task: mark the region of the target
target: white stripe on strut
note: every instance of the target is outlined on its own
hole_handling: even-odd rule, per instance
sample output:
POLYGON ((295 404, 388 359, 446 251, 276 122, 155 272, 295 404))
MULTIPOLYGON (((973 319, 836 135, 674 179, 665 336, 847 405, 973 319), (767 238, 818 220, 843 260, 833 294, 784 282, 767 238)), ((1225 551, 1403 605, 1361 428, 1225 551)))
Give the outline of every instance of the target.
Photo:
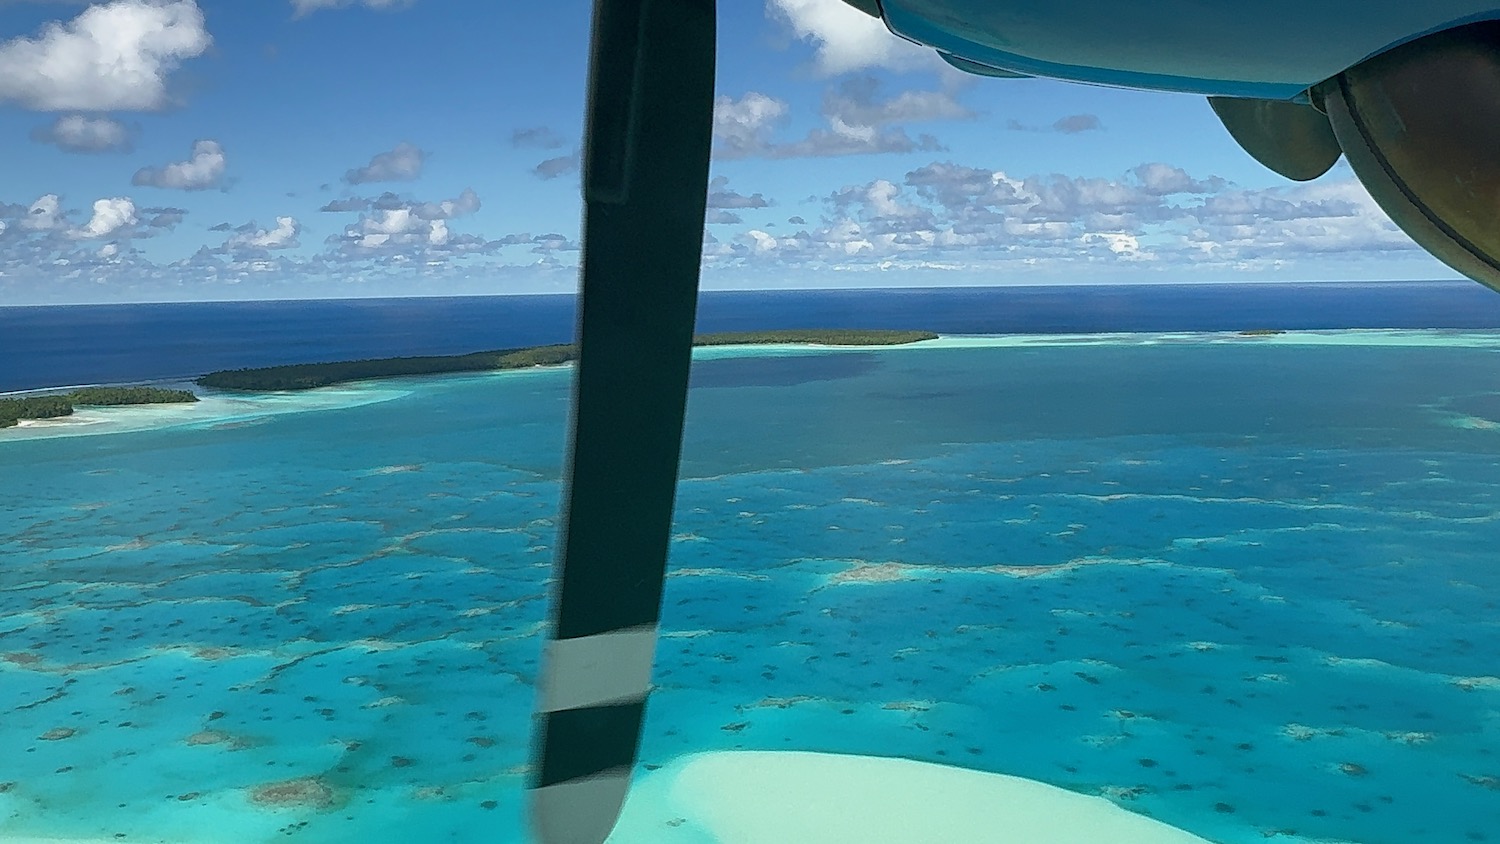
POLYGON ((537 840, 546 844, 595 844, 606 839, 616 822, 630 785, 629 770, 620 766, 585 779, 577 779, 533 789, 530 793, 530 818, 537 840))
POLYGON ((539 712, 550 712, 624 702, 644 697, 649 686, 652 663, 657 637, 657 626, 630 628, 571 639, 550 640, 546 643, 540 690, 539 712))

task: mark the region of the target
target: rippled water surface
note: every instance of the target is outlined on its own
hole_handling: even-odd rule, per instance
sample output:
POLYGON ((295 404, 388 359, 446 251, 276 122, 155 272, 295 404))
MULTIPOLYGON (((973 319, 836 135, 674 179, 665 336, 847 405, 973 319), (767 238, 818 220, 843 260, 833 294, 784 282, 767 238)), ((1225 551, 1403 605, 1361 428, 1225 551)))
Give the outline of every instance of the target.
MULTIPOLYGON (((881 350, 703 350, 697 363, 661 641, 643 751, 643 770, 697 749, 806 749, 907 757, 1029 777, 1109 799, 1216 841, 1500 842, 1500 355, 1495 334, 1347 333, 1259 338, 1193 335, 987 340, 881 350)), ((530 704, 545 617, 569 385, 567 370, 383 382, 294 398, 206 401, 193 410, 123 409, 85 414, 81 423, 0 432, 0 472, 10 489, 0 526, 0 834, 140 841, 519 841, 530 704)))

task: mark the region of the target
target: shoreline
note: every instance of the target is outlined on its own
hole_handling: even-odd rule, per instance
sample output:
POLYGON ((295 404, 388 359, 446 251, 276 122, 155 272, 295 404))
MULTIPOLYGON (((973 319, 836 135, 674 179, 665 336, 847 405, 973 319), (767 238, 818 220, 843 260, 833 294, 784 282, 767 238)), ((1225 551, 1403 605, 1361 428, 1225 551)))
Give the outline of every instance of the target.
MULTIPOLYGON (((380 378, 526 369, 572 362, 579 356, 577 343, 478 351, 464 354, 409 356, 309 363, 214 371, 195 379, 198 386, 238 392, 272 392, 295 391, 380 378)), ((853 329, 797 329, 744 332, 728 332, 694 335, 691 347, 782 345, 818 345, 861 348, 906 345, 940 337, 935 332, 919 330, 853 329)))
MULTIPOLYGON (((1181 332, 1111 332, 1060 334, 940 334, 928 331, 871 330, 738 332, 695 337, 693 359, 752 356, 758 351, 789 353, 833 351, 1079 345, 1153 344, 1167 342, 1216 343, 1251 342, 1281 345, 1354 345, 1500 347, 1500 329, 1317 329, 1303 330, 1259 328, 1229 331, 1181 332), (851 342, 803 338, 818 335, 843 335, 858 338, 851 342)), ((415 376, 494 373, 503 371, 549 369, 576 361, 576 345, 546 345, 460 355, 390 358, 274 366, 210 372, 194 380, 195 385, 232 392, 261 393, 300 391, 328 386, 415 376), (415 372, 399 369, 410 362, 426 368, 415 372), (478 358, 489 358, 489 366, 470 365, 478 358)))
MULTIPOLYGON (((248 423, 265 417, 294 412, 322 410, 380 402, 408 395, 418 384, 434 377, 517 377, 525 373, 540 375, 567 369, 574 363, 569 361, 507 369, 373 377, 302 390, 246 391, 204 388, 178 378, 133 383, 179 388, 192 384, 200 400, 189 404, 163 404, 81 408, 72 416, 26 421, 0 430, 0 443, 76 436, 248 423)), ((1072 346, 1140 346, 1180 344, 1232 345, 1241 343, 1315 347, 1355 346, 1500 349, 1500 330, 1414 329, 1330 329, 1271 333, 1217 332, 1128 332, 1085 334, 955 334, 896 345, 839 345, 815 343, 757 343, 695 346, 693 360, 810 355, 846 352, 946 351, 989 348, 1030 348, 1072 346)), ((34 397, 99 386, 124 386, 83 384, 0 393, 0 398, 34 397)))
MULTIPOLYGON (((1417 347, 1500 348, 1500 329, 1438 328, 1337 328, 1329 329, 1275 329, 1269 330, 1040 333, 937 334, 935 338, 896 345, 848 345, 809 343, 774 343, 695 345, 693 358, 739 357, 757 351, 784 353, 799 352, 906 350, 1073 345, 1147 344, 1164 341, 1229 343, 1242 342, 1282 345, 1332 346, 1339 345, 1379 345, 1417 347)), ((95 387, 145 386, 185 389, 198 386, 197 381, 211 372, 198 375, 44 386, 0 391, 0 399, 33 397, 95 387)), ((473 370, 465 372, 433 373, 451 375, 484 375, 504 371, 531 371, 567 368, 571 361, 506 370, 473 370)), ((412 376, 390 375, 345 382, 380 381, 412 376)), ((221 392, 212 388, 201 396, 221 392)))

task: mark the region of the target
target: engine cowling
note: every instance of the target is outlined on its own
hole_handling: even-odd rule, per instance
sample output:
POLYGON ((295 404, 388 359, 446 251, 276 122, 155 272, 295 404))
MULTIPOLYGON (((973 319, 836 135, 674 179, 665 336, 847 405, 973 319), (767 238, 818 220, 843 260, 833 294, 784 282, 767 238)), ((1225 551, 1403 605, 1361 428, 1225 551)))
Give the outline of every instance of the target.
POLYGON ((1376 56, 1313 88, 1312 97, 1326 112, 1337 140, 1356 175, 1395 223, 1426 250, 1459 272, 1500 291, 1500 23, 1486 22, 1423 37, 1376 56))

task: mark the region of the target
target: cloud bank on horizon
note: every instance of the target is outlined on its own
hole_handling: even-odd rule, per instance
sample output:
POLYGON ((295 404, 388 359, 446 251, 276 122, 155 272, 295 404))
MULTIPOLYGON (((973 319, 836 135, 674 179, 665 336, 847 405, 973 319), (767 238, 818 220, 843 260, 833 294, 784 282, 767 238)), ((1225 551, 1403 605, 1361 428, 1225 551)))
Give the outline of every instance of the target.
MULTIPOLYGON (((577 0, 532 9, 472 0, 298 0, 250 5, 228 0, 113 0, 94 4, 0 2, 0 134, 11 135, 10 177, 0 187, 0 292, 6 303, 568 291, 578 262, 578 181, 589 2, 577 0)), ((1108 90, 1039 80, 977 80, 965 76, 838 0, 770 0, 725 8, 703 277, 707 287, 892 286, 947 284, 1454 277, 1396 229, 1342 165, 1316 182, 1295 185, 1261 170, 1228 139, 1200 98, 1108 90)))

